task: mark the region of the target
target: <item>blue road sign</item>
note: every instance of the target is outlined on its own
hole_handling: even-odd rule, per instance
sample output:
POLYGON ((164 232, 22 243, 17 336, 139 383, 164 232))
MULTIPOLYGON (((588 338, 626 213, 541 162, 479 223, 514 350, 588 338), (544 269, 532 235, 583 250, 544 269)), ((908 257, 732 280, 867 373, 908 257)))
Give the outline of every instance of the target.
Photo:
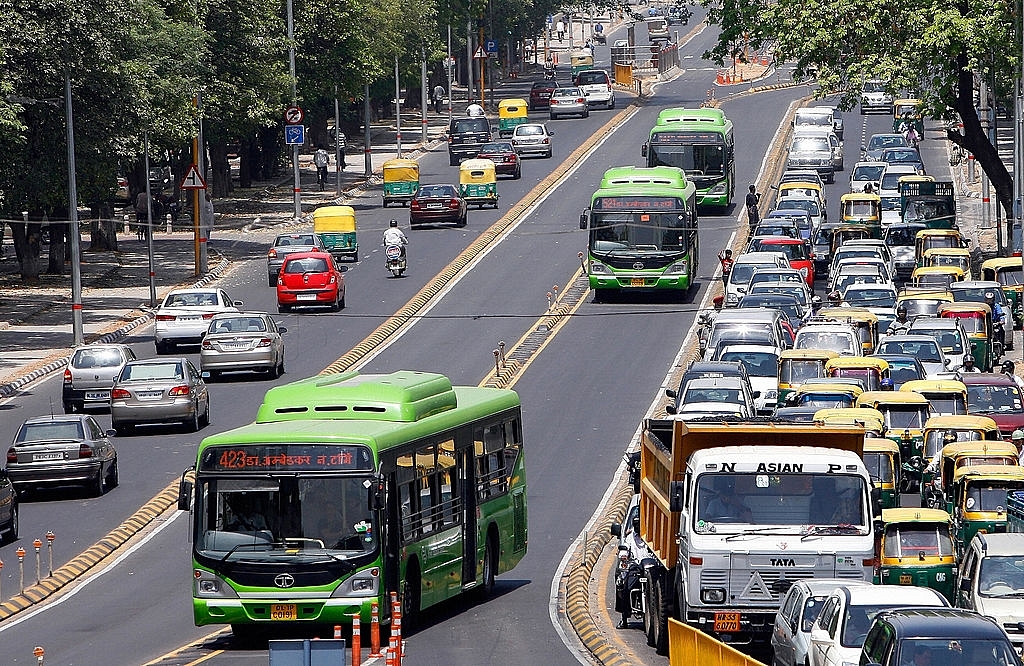
POLYGON ((485 40, 485 51, 488 53, 498 53, 498 45, 496 40, 485 40))
POLYGON ((305 127, 302 125, 285 125, 285 141, 286 145, 301 145, 305 143, 304 137, 305 133, 305 127))

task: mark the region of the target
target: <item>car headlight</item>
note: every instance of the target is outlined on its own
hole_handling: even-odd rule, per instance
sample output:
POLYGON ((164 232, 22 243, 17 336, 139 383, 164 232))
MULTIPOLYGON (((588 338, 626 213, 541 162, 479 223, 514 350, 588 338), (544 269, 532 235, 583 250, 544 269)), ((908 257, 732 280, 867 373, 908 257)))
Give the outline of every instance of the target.
POLYGON ((713 604, 719 604, 724 603, 726 594, 725 588, 703 588, 700 593, 700 596, 702 603, 713 604))
POLYGON ((610 274, 610 271, 606 265, 601 262, 597 261, 592 261, 590 267, 590 274, 610 274))

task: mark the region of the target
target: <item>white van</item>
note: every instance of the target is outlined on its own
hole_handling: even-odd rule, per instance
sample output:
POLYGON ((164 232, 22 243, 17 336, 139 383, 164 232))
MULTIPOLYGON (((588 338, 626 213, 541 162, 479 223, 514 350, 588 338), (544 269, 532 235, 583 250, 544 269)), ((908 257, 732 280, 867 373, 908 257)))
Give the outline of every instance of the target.
POLYGON ((579 72, 576 79, 576 84, 583 92, 586 98, 588 108, 592 108, 596 105, 603 105, 604 108, 611 109, 615 108, 615 99, 609 75, 605 70, 591 69, 579 72))
POLYGON ((993 618, 1005 631, 1018 651, 1024 643, 1024 533, 989 533, 978 533, 969 544, 962 558, 956 578, 954 606, 973 610, 993 618))

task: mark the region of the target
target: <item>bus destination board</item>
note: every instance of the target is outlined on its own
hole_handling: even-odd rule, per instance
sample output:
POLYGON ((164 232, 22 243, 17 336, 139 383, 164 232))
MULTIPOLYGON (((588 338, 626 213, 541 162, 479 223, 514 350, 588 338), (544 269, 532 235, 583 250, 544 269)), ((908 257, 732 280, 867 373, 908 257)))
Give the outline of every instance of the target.
POLYGON ((604 196, 598 197, 594 200, 592 208, 595 211, 664 211, 679 210, 684 208, 682 201, 678 198, 670 197, 636 196, 604 196))
POLYGON ((723 143, 722 135, 714 132, 684 131, 660 131, 653 134, 650 139, 652 144, 669 144, 692 143, 723 143))
POLYGON ((367 447, 353 445, 312 444, 265 444, 261 445, 232 445, 211 447, 204 452, 200 464, 200 472, 288 472, 311 471, 342 471, 373 470, 373 462, 367 447))

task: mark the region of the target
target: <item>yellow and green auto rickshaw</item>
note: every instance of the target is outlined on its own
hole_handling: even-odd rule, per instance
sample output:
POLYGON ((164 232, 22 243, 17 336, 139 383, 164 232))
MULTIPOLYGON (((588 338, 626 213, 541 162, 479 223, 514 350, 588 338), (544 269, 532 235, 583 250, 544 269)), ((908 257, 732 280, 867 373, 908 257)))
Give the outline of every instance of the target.
POLYGON ((931 405, 931 414, 939 416, 958 416, 967 414, 967 390, 965 385, 960 381, 948 379, 929 380, 913 380, 905 382, 901 387, 900 391, 917 393, 925 397, 931 405))
POLYGON ((883 509, 892 508, 899 506, 899 498, 898 489, 900 488, 903 471, 899 449, 896 443, 888 439, 868 436, 865 440, 862 456, 874 487, 879 489, 881 505, 883 509))
MULTIPOLYGON (((859 407, 872 407, 884 414, 886 430, 884 436, 900 445, 901 459, 906 463, 917 457, 921 459, 923 451, 923 426, 931 415, 929 400, 918 393, 899 391, 872 391, 861 394, 855 405, 859 407)), ((916 489, 920 479, 920 472, 909 469, 905 466, 908 472, 904 477, 904 490, 916 489)))
POLYGON ((485 205, 491 205, 496 209, 498 205, 497 180, 494 162, 488 159, 469 159, 460 164, 460 191, 467 204, 475 204, 481 208, 485 205))
POLYGON ((929 288, 903 287, 897 297, 896 306, 898 310, 902 305, 907 311, 908 317, 912 320, 918 317, 935 317, 940 307, 945 304, 954 302, 954 295, 947 290, 941 289, 937 290, 929 288))
POLYGON ((923 116, 922 112, 923 104, 922 100, 914 98, 896 99, 893 104, 893 132, 902 134, 906 130, 901 128, 906 124, 914 127, 919 141, 924 139, 924 131, 923 116))
POLYGON ((971 251, 967 248, 932 248, 925 251, 924 255, 925 267, 934 267, 949 266, 959 268, 963 271, 963 280, 973 280, 971 268, 971 251))
POLYGON ((940 306, 937 315, 941 318, 955 318, 960 321, 968 337, 971 352, 977 368, 983 372, 991 372, 995 364, 1003 354, 1002 344, 995 339, 991 308, 984 303, 964 302, 955 302, 940 306))
POLYGON ((871 238, 881 239, 881 198, 876 194, 854 193, 842 194, 840 201, 840 224, 852 224, 866 226, 869 230, 871 238))
POLYGON ((932 588, 951 601, 956 570, 956 561, 951 533, 952 520, 949 514, 943 510, 924 508, 889 508, 882 511, 882 522, 878 572, 876 584, 901 585, 932 588))
POLYGON ((1001 257, 987 260, 981 264, 981 279, 987 281, 998 281, 1001 285, 1006 298, 1010 305, 1014 323, 1014 328, 1020 330, 1024 321, 1024 268, 1021 257, 1001 257))
POLYGON ((383 178, 383 208, 392 203, 399 203, 405 206, 411 201, 419 187, 419 164, 415 160, 398 158, 385 161, 382 166, 383 178))
POLYGON ((778 406, 786 406, 788 395, 805 383, 825 377, 825 366, 827 361, 838 356, 837 352, 831 350, 809 349, 784 350, 779 356, 778 367, 778 406))
POLYGON ((519 98, 509 98, 500 101, 498 107, 498 118, 499 116, 498 128, 499 136, 505 138, 509 137, 513 134, 515 127, 529 121, 528 114, 529 102, 519 98))
POLYGON ((821 319, 848 323, 856 330, 861 343, 864 356, 873 353, 879 338, 878 321, 879 317, 866 308, 845 307, 828 307, 819 309, 816 315, 816 319, 821 319))
POLYGON ((324 245, 324 249, 332 254, 336 260, 348 259, 354 262, 358 261, 358 245, 356 231, 356 217, 354 209, 349 206, 323 206, 313 210, 313 219, 314 233, 320 237, 324 245))
POLYGON ((1024 467, 1011 465, 968 465, 954 471, 952 491, 954 544, 958 557, 962 555, 966 546, 977 533, 987 533, 1006 532, 1007 492, 1024 490, 1024 467))
POLYGON ((924 229, 917 232, 915 236, 915 267, 921 267, 925 266, 925 251, 935 248, 958 248, 965 247, 965 242, 959 230, 949 229, 924 229))
POLYGON ((862 426, 865 430, 866 438, 881 438, 884 428, 884 416, 876 410, 865 408, 849 407, 851 408, 823 408, 815 412, 813 420, 827 425, 862 426))
POLYGON ((866 391, 877 391, 882 390, 882 380, 891 378, 888 362, 881 358, 866 356, 841 356, 828 361, 825 366, 826 376, 831 377, 848 378, 860 382, 866 391))
POLYGON ((946 265, 948 266, 922 266, 914 269, 911 276, 911 284, 915 287, 945 290, 954 283, 965 280, 965 273, 962 268, 946 265))
POLYGON ((570 61, 571 77, 574 84, 579 73, 593 68, 594 62, 592 52, 588 49, 583 49, 573 52, 570 56, 570 61))
POLYGON ((793 390, 787 397, 787 406, 815 407, 821 409, 852 408, 863 391, 858 383, 830 383, 808 382, 793 390))
POLYGON ((1014 444, 1000 440, 985 439, 981 440, 955 440, 956 437, 969 436, 977 436, 978 432, 964 429, 956 430, 951 428, 941 433, 942 440, 946 443, 935 458, 930 462, 925 473, 929 483, 922 483, 921 498, 921 505, 945 510, 949 512, 953 512, 952 495, 952 486, 956 470, 964 467, 981 465, 1014 466, 1018 465, 1016 448, 1014 444))

